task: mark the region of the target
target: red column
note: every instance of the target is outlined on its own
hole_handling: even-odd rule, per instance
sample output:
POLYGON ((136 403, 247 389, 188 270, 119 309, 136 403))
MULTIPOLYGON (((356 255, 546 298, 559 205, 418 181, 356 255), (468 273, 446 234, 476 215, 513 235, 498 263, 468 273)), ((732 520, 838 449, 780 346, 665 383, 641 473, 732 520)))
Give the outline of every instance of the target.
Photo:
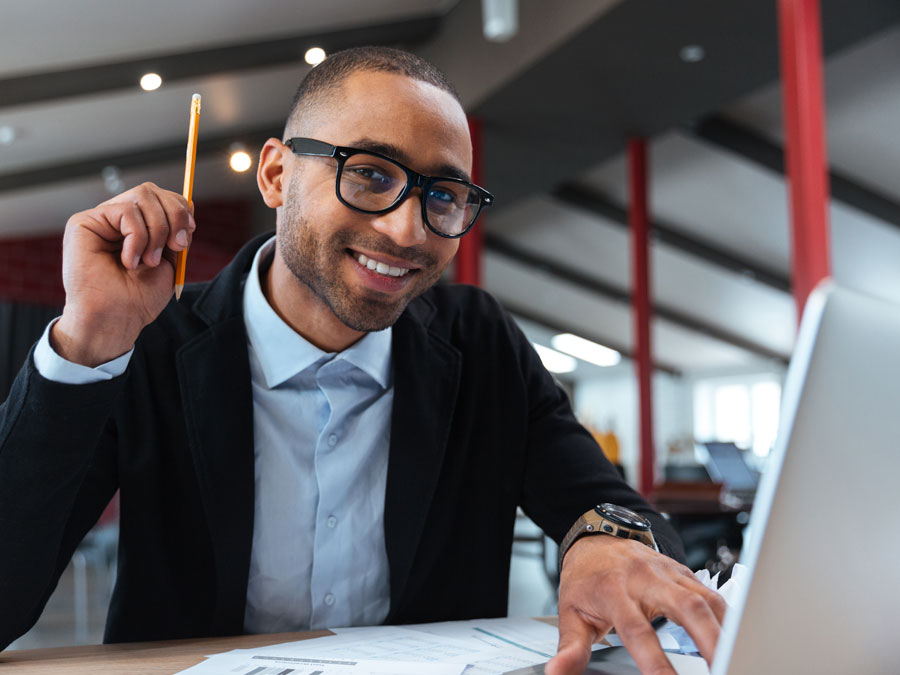
POLYGON ((645 139, 631 139, 628 144, 629 221, 631 238, 634 333, 634 350, 638 381, 640 432, 640 462, 639 489, 645 495, 651 491, 655 482, 655 451, 653 435, 652 396, 652 356, 650 330, 651 315, 649 253, 649 225, 647 183, 647 150, 645 139))
POLYGON ((786 134, 786 174, 788 182, 792 228, 792 286, 799 320, 808 295, 820 280, 830 275, 830 243, 828 213, 829 194, 823 95, 823 64, 819 0, 778 0, 779 29, 784 123, 786 134))
MULTIPOLYGON (((459 283, 465 283, 480 286, 482 279, 482 262, 484 215, 482 215, 474 227, 460 239, 460 245, 455 260, 455 275, 454 280, 459 283)), ((469 127, 472 140, 473 152, 472 182, 478 185, 482 185, 482 150, 481 119, 469 117, 469 127)))

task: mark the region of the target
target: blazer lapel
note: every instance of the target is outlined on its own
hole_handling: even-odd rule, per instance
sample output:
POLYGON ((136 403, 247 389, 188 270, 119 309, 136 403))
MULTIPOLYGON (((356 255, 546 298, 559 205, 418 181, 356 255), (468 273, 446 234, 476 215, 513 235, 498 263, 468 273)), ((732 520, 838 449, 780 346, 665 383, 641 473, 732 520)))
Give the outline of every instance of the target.
POLYGON ((254 461, 251 386, 243 321, 240 315, 202 334, 177 352, 177 367, 185 411, 190 446, 209 526, 216 566, 217 590, 213 629, 215 633, 237 634, 242 632, 251 551, 254 510, 254 461))
POLYGON ((242 309, 243 281, 257 249, 272 234, 265 234, 248 243, 198 297, 193 307, 194 313, 208 328, 177 351, 176 362, 191 452, 209 525, 215 563, 216 585, 216 604, 214 610, 213 634, 238 634, 242 632, 251 552, 254 512, 254 474, 253 413, 249 363, 242 309))
POLYGON ((455 405, 461 373, 461 353, 454 347, 429 331, 420 311, 426 303, 421 299, 415 311, 409 311, 394 325, 393 338, 394 397, 384 517, 385 541, 390 570, 391 607, 388 622, 398 609, 422 533, 441 471, 455 405))

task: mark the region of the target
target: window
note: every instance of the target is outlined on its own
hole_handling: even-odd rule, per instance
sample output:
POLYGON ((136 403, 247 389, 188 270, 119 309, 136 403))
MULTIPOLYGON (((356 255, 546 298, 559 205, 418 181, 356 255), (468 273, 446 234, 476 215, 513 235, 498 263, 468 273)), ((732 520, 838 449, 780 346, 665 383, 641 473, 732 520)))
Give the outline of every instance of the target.
POLYGON ((694 388, 694 437, 700 441, 730 441, 743 448, 752 450, 757 457, 763 458, 767 456, 776 438, 779 419, 781 388, 780 378, 773 374, 708 379, 696 381, 694 388))

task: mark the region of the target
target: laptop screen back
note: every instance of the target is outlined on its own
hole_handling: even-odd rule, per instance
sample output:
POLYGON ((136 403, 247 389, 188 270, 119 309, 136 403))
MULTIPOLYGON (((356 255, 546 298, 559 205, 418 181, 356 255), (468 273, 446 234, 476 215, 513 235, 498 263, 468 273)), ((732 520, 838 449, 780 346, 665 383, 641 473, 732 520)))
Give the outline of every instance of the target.
POLYGON ((784 387, 781 426, 767 472, 761 478, 741 560, 751 568, 751 581, 726 617, 712 673, 897 673, 898 663, 896 617, 900 601, 897 573, 900 550, 900 307, 826 284, 810 297, 784 387))
POLYGON ((706 464, 711 475, 716 480, 724 484, 728 489, 736 491, 753 491, 757 487, 758 475, 751 469, 741 451, 734 443, 726 442, 708 442, 703 444, 707 454, 707 460, 706 464))

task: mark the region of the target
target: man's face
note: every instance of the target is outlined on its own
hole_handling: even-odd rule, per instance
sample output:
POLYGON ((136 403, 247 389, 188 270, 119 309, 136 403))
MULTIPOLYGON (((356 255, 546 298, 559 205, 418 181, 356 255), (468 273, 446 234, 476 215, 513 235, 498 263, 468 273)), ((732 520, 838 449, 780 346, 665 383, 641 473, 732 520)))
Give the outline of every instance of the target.
MULTIPOLYGON (((335 192, 336 160, 329 158, 289 156, 285 170, 284 203, 278 226, 278 251, 290 271, 347 326, 357 331, 381 330, 395 323, 409 302, 435 283, 452 259, 458 247, 458 240, 443 238, 428 230, 422 221, 420 189, 416 189, 394 210, 381 216, 355 212, 338 201, 335 192)), ((324 114, 317 115, 314 123, 299 122, 294 134, 311 137, 335 145, 369 149, 388 155, 425 175, 448 175, 448 169, 468 176, 471 168, 471 147, 466 118, 460 106, 449 94, 433 86, 395 74, 364 71, 352 75, 326 100, 324 114)))

